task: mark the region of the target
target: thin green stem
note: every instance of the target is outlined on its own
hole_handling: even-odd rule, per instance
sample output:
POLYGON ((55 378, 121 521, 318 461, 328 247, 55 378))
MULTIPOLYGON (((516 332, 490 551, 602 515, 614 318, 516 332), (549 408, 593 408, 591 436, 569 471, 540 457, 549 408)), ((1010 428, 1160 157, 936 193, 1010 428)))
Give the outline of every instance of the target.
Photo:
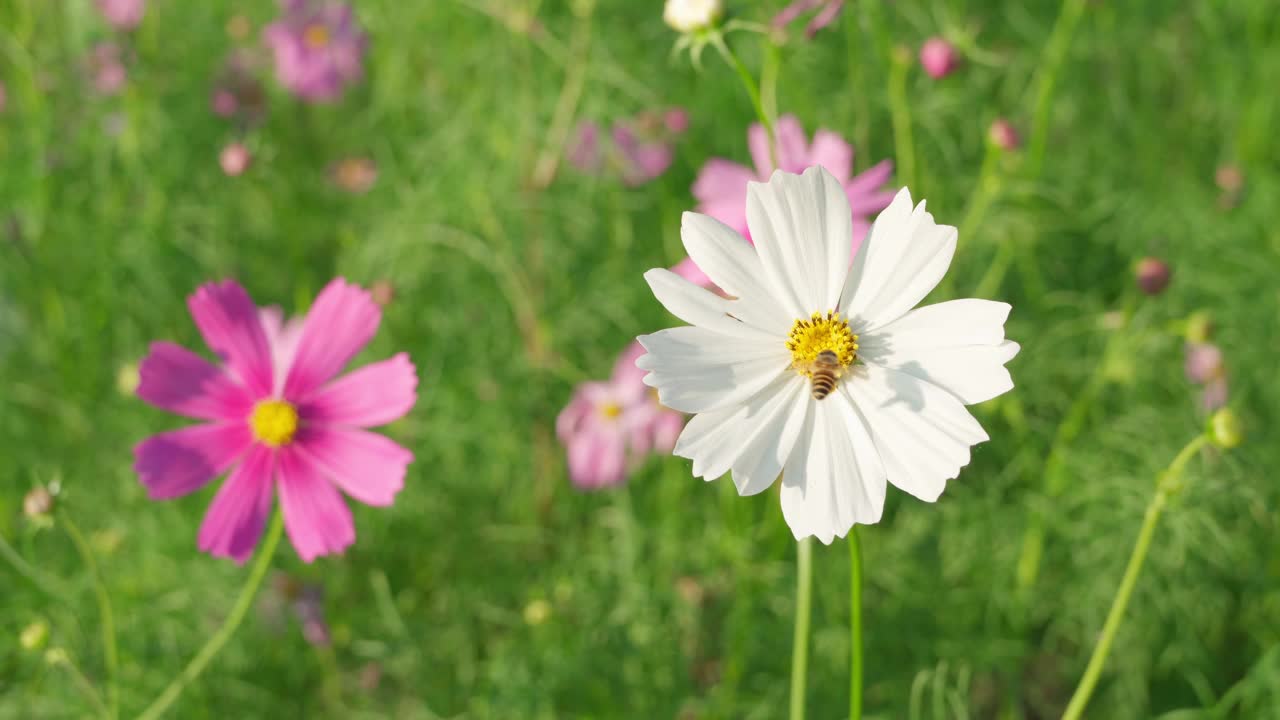
POLYGON ((1106 661, 1145 561, 1158 521, 1169 498, 1178 488, 1177 480, 1190 458, 1204 446, 1208 439, 1203 433, 1191 441, 1183 448, 1159 479, 1155 493, 1146 510, 1142 527, 1097 643, 1083 675, 1063 715, 1063 720, 1078 720, 1082 715, 1095 688, 1106 661))
POLYGON ((891 61, 888 82, 888 91, 895 150, 895 160, 897 164, 899 184, 909 187, 918 198, 922 192, 916 186, 916 174, 914 147, 909 103, 906 88, 909 60, 902 57, 900 53, 895 52, 891 61))
POLYGON ((230 613, 219 628, 181 672, 169 684, 150 706, 139 715, 139 720, 156 720, 175 702, 187 685, 196 679, 212 659, 218 654, 235 632, 245 617, 268 569, 283 532, 283 517, 278 508, 274 515, 265 540, 230 613))
POLYGON ((848 540, 850 552, 850 606, 851 612, 850 635, 850 707, 849 716, 850 720, 860 720, 862 716, 863 674, 862 605, 862 554, 856 525, 849 531, 848 540))
POLYGON ((52 597, 57 596, 64 596, 68 593, 61 581, 32 566, 24 560, 18 551, 11 546, 0 533, 0 553, 20 575, 25 577, 42 592, 52 597))
POLYGON ((587 70, 590 66, 591 13, 587 12, 580 18, 575 29, 570 52, 573 62, 566 63, 564 83, 555 107, 542 152, 537 159, 532 176, 532 183, 535 188, 546 188, 553 181, 570 132, 570 127, 585 85, 587 70))
POLYGON ((729 47, 720 34, 716 33, 710 36, 709 42, 719 53, 729 66, 736 71, 750 99, 759 120, 765 129, 770 149, 770 157, 772 165, 777 166, 775 133, 774 124, 765 108, 758 85, 748 69, 740 59, 729 47))
POLYGON ((806 684, 812 589, 812 538, 806 538, 797 542, 797 575, 796 608, 792 661, 789 720, 802 720, 805 716, 806 684))
POLYGON ((101 628, 104 651, 108 702, 109 709, 108 716, 114 720, 119 714, 119 698, 117 682, 118 666, 118 650, 113 611, 109 595, 91 548, 83 535, 68 513, 62 512, 58 514, 60 523, 66 530, 90 574, 92 580, 101 618, 101 628))
POLYGON ((1054 88, 1073 35, 1085 8, 1086 0, 1064 0, 1062 8, 1045 48, 1044 55, 1037 77, 1036 94, 1033 115, 1032 130, 1029 143, 1031 160, 1029 169, 1031 178, 1039 177, 1046 145, 1049 115, 1054 88))
POLYGON ((101 716, 106 717, 112 717, 112 714, 92 684, 79 668, 62 649, 49 650, 50 653, 62 653, 52 664, 65 667, 71 675, 77 686, 101 716))

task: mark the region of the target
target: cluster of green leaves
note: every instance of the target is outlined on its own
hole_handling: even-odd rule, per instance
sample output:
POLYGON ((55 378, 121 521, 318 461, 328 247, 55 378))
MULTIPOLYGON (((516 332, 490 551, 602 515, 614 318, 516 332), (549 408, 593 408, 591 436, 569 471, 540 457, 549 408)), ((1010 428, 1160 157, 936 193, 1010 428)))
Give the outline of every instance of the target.
MULTIPOLYGON (((9 91, 0 130, 0 533, 29 566, 59 581, 44 588, 0 563, 0 717, 80 717, 91 711, 71 676, 18 646, 19 632, 38 618, 92 683, 103 684, 104 652, 91 580, 62 527, 37 532, 20 514, 21 497, 35 484, 61 480, 60 510, 75 518, 95 549, 118 616, 121 706, 129 716, 155 696, 226 614, 245 570, 196 552, 194 536, 212 488, 176 502, 150 503, 131 472, 131 444, 179 422, 118 391, 117 375, 157 339, 200 344, 181 300, 203 280, 236 276, 258 300, 299 312, 330 277, 391 281, 397 291, 366 359, 407 349, 422 372, 418 408, 388 431, 418 456, 394 508, 355 510, 360 539, 347 555, 306 566, 282 550, 281 570, 324 585, 334 646, 320 651, 255 614, 181 702, 174 717, 779 718, 786 705, 795 545, 772 493, 739 499, 728 482, 703 485, 678 457, 652 461, 622 490, 581 495, 569 486, 552 424, 576 382, 604 375, 630 338, 669 324, 640 273, 681 259, 677 221, 697 170, 710 156, 744 161, 752 108, 733 74, 711 55, 700 74, 667 54, 675 39, 652 4, 362 0, 356 10, 372 39, 367 79, 336 106, 303 107, 276 90, 266 122, 247 137, 255 165, 234 180, 218 170, 217 151, 237 133, 208 110, 210 84, 232 42, 223 28, 241 12, 259 29, 275 12, 270 2, 155 3, 129 44, 129 86, 118 98, 94 97, 83 75, 87 48, 110 35, 87 3, 17 0, 0 5, 0 79, 9 91), (538 165, 563 156, 557 111, 608 121, 667 104, 688 107, 692 123, 666 176, 638 189, 563 168, 547 186, 533 181, 538 165), (351 153, 375 158, 380 178, 370 193, 351 197, 330 184, 326 168, 351 153)), ((848 2, 844 18, 808 44, 795 37, 781 50, 778 108, 855 141, 859 169, 911 147, 913 184, 939 220, 959 225, 973 205, 990 121, 1001 115, 1031 133, 1042 87, 1048 122, 1041 168, 1027 150, 997 158, 989 208, 963 234, 946 294, 968 295, 999 266, 993 296, 1014 303, 1008 335, 1022 343, 1012 395, 974 409, 992 437, 934 507, 892 491, 882 524, 865 530, 868 716, 884 718, 1057 717, 1082 669, 1121 572, 1157 472, 1202 423, 1182 374, 1178 321, 1197 308, 1212 313, 1231 374, 1233 401, 1255 433, 1237 453, 1197 458, 1163 524, 1091 711, 1095 717, 1265 718, 1280 708, 1280 554, 1276 442, 1277 268, 1280 174, 1275 147, 1280 26, 1271 1, 1086 3, 1077 26, 1055 43, 1056 3, 934 1, 927 3, 848 2), (892 93, 892 51, 940 32, 966 37, 966 66, 939 82, 910 66, 892 93), (1118 331, 1101 320, 1131 299, 1131 262, 1146 253, 1168 258, 1175 280, 1165 295, 1134 302, 1133 322, 1118 331), (1045 495, 1045 459, 1082 390, 1103 377, 1062 455, 1063 492, 1045 495), (1035 585, 1019 594, 1015 572, 1032 513, 1045 518, 1045 547, 1035 585), (1214 169, 1228 162, 1242 169, 1246 187, 1232 208, 1221 207, 1214 169)), ((847 673, 847 557, 839 545, 815 548, 815 602, 809 703, 813 717, 842 717, 847 673)), ((732 36, 750 67, 760 68, 759 37, 732 36)), ((740 7, 746 20, 767 21, 781 2, 740 7)))

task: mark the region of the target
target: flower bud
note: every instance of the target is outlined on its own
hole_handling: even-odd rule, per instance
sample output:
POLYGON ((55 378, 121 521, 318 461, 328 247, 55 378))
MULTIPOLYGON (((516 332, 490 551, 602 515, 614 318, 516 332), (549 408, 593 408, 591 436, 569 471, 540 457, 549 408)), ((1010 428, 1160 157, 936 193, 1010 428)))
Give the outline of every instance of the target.
POLYGON ((1152 296, 1158 295, 1164 291, 1170 282, 1172 271, 1168 264, 1158 258, 1146 257, 1139 261, 1136 267, 1135 276, 1138 286, 1143 293, 1152 296))
POLYGON ((1017 150, 1021 145, 1021 137, 1011 123, 1000 117, 993 122, 989 129, 988 137, 990 142, 1005 151, 1017 150))
POLYGON ((1223 408, 1218 410, 1210 417, 1208 425, 1208 433, 1210 441, 1215 445, 1224 449, 1231 449, 1240 445, 1244 439, 1244 428, 1237 414, 1228 408, 1223 408))
POLYGON ((1215 345, 1206 343, 1189 343, 1186 348, 1186 354, 1184 368, 1187 379, 1195 384, 1204 384, 1222 375, 1224 367, 1222 351, 1215 345))
POLYGON ((665 22, 676 31, 683 33, 690 33, 705 29, 715 24, 723 14, 723 0, 666 0, 663 16, 665 22))
POLYGON ((31 623, 25 628, 22 631, 19 638, 19 643, 22 648, 27 651, 37 651, 43 649, 47 643, 49 635, 49 626, 42 618, 31 623))
POLYGON ((1211 316, 1207 312, 1198 311, 1188 317, 1184 331, 1184 339, 1191 344, 1205 344, 1211 339, 1214 328, 1211 316))
POLYGON ((370 292, 373 299, 380 307, 385 307, 391 303, 395 296, 395 288, 391 281, 386 279, 379 279, 371 285, 370 292))
POLYGON ((242 143, 237 142, 227 145, 221 152, 219 158, 220 165, 225 174, 232 177, 238 176, 245 172, 251 163, 252 157, 248 149, 242 143))
POLYGON ((42 486, 37 486, 25 495, 23 503, 24 514, 30 519, 47 519, 54 509, 55 503, 55 497, 48 489, 42 486))
POLYGON ((944 77, 954 71, 959 66, 959 54, 955 47, 943 38, 935 36, 927 40, 921 48, 919 55, 921 64, 929 75, 937 80, 944 77))
POLYGON ((523 614, 525 622, 531 626, 535 626, 543 624, 551 616, 551 606, 547 601, 540 599, 531 601, 524 609, 523 614))
POLYGON ((131 362, 123 365, 118 369, 116 377, 116 387, 119 393, 125 396, 133 396, 140 384, 140 373, 138 364, 131 362))

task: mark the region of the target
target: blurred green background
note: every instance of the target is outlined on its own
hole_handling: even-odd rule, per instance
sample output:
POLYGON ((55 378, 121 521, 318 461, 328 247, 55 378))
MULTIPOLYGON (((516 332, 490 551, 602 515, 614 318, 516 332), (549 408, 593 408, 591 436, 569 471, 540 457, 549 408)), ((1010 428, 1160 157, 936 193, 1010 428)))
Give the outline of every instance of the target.
MULTIPOLYGON (((121 37, 129 79, 118 96, 91 91, 84 60, 96 42, 115 36, 87 0, 3 0, 0 20, 0 326, 0 536, 11 550, 0 565, 0 718, 77 718, 95 714, 70 672, 17 642, 22 629, 44 620, 57 647, 101 690, 105 660, 92 581, 61 521, 43 530, 22 515, 22 497, 36 485, 60 481, 59 511, 85 532, 109 590, 118 625, 122 716, 144 708, 225 617, 248 569, 198 553, 194 534, 216 485, 176 502, 150 503, 131 469, 133 443, 182 423, 118 389, 153 338, 201 346, 183 299, 206 280, 235 276, 259 302, 299 312, 333 275, 394 286, 381 331, 362 361, 407 349, 422 373, 418 407, 387 432, 417 453, 404 490, 389 510, 354 505, 359 540, 346 555, 305 565, 283 547, 272 566, 298 581, 322 585, 331 645, 308 645, 271 579, 241 630, 168 715, 177 718, 778 718, 786 714, 796 549, 773 492, 739 499, 728 480, 704 485, 681 458, 652 459, 624 488, 584 495, 570 487, 552 424, 578 381, 604 377, 630 338, 671 324, 640 275, 683 258, 677 231, 697 169, 711 156, 748 162, 745 131, 755 115, 734 74, 710 51, 700 73, 675 56, 659 2, 357 1, 356 16, 371 38, 365 80, 332 105, 304 106, 271 82, 266 122, 244 135, 208 108, 212 83, 232 47, 257 45, 273 2, 152 2, 138 31, 121 37), (667 106, 687 107, 691 121, 666 175, 636 188, 560 165, 549 184, 534 182, 537 166, 563 158, 568 120, 611 121, 667 106), (335 186, 330 168, 349 156, 373 159, 378 180, 362 195, 335 186), (221 172, 218 152, 242 138, 254 162, 239 178, 221 172)), ((1232 404, 1252 433, 1238 451, 1197 456, 1161 527, 1088 718, 1280 718, 1280 560, 1276 360, 1280 350, 1280 154, 1277 149, 1280 18, 1273 0, 1093 2, 1056 2, 857 2, 810 43, 794 27, 780 54, 778 108, 852 140, 859 170, 890 156, 941 223, 965 224, 950 279, 935 298, 983 293, 1014 304, 1007 335, 1021 343, 1012 394, 973 409, 992 437, 935 506, 892 490, 882 523, 863 529, 868 718, 1057 718, 1088 658, 1160 471, 1205 421, 1183 372, 1182 323, 1193 310, 1210 312, 1230 375, 1232 404), (965 65, 942 81, 891 58, 941 33, 965 53, 965 65), (1019 594, 1016 573, 1025 532, 1038 516, 1047 530, 1037 583, 1019 594), (1160 297, 1138 295, 1131 267, 1145 254, 1167 259, 1175 279, 1160 297), (987 126, 1006 116, 1032 145, 1008 154, 987 149, 987 126), (1214 176, 1224 165, 1240 172, 1243 188, 1224 191, 1214 176), (1052 455, 1064 492, 1046 494, 1046 459, 1052 455), (1035 150, 1037 112, 1045 119, 1043 163, 1035 150)), ((849 619, 847 549, 816 546, 809 717, 845 718, 849 619)), ((729 40, 755 72, 762 66, 762 36, 735 32, 729 40)), ((743 20, 767 22, 783 2, 731 6, 743 20)))

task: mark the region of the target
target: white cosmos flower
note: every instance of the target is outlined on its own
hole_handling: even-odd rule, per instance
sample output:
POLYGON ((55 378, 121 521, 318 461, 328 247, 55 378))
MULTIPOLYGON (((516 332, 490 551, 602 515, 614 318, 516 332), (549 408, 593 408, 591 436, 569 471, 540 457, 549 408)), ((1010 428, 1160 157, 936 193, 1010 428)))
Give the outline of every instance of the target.
POLYGON ((681 33, 689 33, 708 27, 718 20, 723 12, 723 0, 667 0, 664 9, 664 20, 671 27, 681 33))
POLYGON ((726 299, 659 268, 644 275, 660 303, 689 324, 638 338, 648 352, 636 362, 664 405, 694 415, 679 438, 674 454, 693 460, 693 474, 711 480, 730 472, 741 496, 763 492, 782 474, 781 502, 784 516, 797 539, 813 535, 825 543, 846 535, 853 523, 873 524, 881 518, 888 483, 931 503, 970 460, 970 447, 989 438, 965 407, 1011 390, 1013 383, 1004 365, 1020 348, 1003 337, 1009 304, 975 299, 953 300, 912 310, 942 279, 956 247, 956 228, 939 224, 902 189, 878 218, 850 264, 851 212, 843 187, 825 168, 813 167, 798 175, 777 171, 767 183, 749 183, 747 214, 754 247, 718 220, 697 213, 684 213, 681 237, 692 260, 733 299, 726 299), (843 371, 833 392, 819 401, 812 393, 809 364, 823 349, 835 352, 843 371))

